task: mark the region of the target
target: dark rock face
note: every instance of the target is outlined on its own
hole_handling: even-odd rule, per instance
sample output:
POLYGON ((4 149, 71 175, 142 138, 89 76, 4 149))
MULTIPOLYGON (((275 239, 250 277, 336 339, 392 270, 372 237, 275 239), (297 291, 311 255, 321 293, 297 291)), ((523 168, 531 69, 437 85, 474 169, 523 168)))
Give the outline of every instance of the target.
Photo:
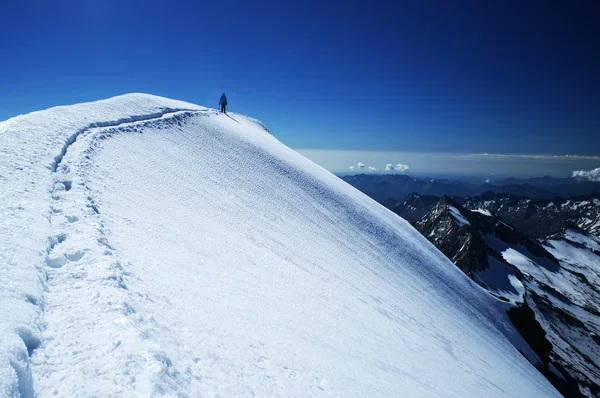
POLYGON ((552 351, 552 345, 546 337, 546 333, 535 317, 535 312, 525 303, 509 309, 508 316, 515 327, 544 363, 544 366, 539 369, 562 394, 567 397, 572 397, 581 396, 577 380, 570 376, 569 373, 560 366, 557 370, 564 377, 560 377, 549 369, 551 362, 550 355, 552 351))
POLYGON ((446 196, 441 198, 438 204, 425 216, 414 224, 416 229, 431 241, 466 274, 473 278, 472 271, 484 271, 489 268, 490 259, 494 259, 507 265, 512 271, 512 275, 518 275, 519 271, 503 258, 498 250, 491 248, 486 237, 493 236, 506 246, 515 245, 520 245, 536 256, 544 258, 550 263, 554 263, 554 268, 558 268, 558 261, 539 244, 517 230, 506 224, 498 218, 491 215, 466 210, 457 202, 446 196), (452 208, 457 210, 468 223, 462 225, 451 212, 452 208))
POLYGON ((508 312, 509 317, 517 329, 528 343, 540 357, 546 367, 549 362, 550 354, 552 350, 552 344, 546 339, 546 333, 541 326, 536 320, 534 311, 526 304, 522 304, 511 308, 508 312))
POLYGON ((489 265, 488 260, 489 256, 497 257, 497 254, 489 249, 479 234, 474 233, 471 222, 477 217, 469 215, 465 218, 470 224, 456 222, 450 207, 459 208, 461 206, 454 202, 449 197, 444 196, 432 210, 420 220, 415 223, 415 227, 421 234, 425 236, 431 241, 467 275, 473 279, 473 271, 483 270, 487 269, 489 265))
POLYGON ((598 342, 600 331, 600 240, 580 229, 563 225, 551 239, 539 241, 524 234, 486 210, 467 210, 459 202, 447 197, 443 197, 421 220, 414 223, 416 229, 424 235, 468 276, 499 299, 511 303, 512 307, 508 312, 509 317, 517 329, 544 363, 537 368, 566 396, 600 396, 600 346, 598 342))

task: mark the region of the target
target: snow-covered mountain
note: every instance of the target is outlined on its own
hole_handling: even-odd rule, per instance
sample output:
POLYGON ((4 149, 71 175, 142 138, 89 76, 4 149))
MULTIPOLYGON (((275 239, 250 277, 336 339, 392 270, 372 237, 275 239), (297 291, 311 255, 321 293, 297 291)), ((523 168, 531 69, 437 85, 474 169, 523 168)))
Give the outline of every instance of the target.
MULTIPOLYGON (((452 260, 462 271, 495 296, 510 303, 509 316, 524 337, 534 349, 543 363, 541 370, 567 396, 598 396, 600 392, 600 333, 600 239, 579 229, 566 228, 550 240, 540 242, 529 237, 502 221, 487 209, 468 210, 448 197, 443 197, 431 211, 415 224, 416 228, 452 260)), ((536 364, 537 358, 532 358, 532 363, 536 364)))
MULTIPOLYGON (((585 231, 600 238, 600 195, 594 194, 562 198, 546 199, 537 199, 505 193, 487 192, 479 196, 461 197, 453 196, 452 200, 470 210, 484 209, 493 213, 505 222, 522 232, 535 238, 546 239, 561 233, 567 226, 572 224, 585 231)), ((437 204, 440 198, 435 196, 430 196, 413 193, 403 200, 390 200, 380 201, 383 205, 409 221, 418 221, 437 204)))
POLYGON ((11 119, 0 124, 0 395, 11 397, 82 396, 90 397, 141 396, 469 396, 559 396, 558 391, 518 352, 517 347, 531 357, 535 355, 509 321, 504 303, 476 285, 405 221, 328 172, 283 145, 259 121, 237 114, 226 115, 192 104, 141 94, 132 94, 93 103, 54 108, 11 119))
POLYGON ((509 194, 487 192, 480 196, 457 199, 465 207, 471 209, 484 209, 490 211, 528 235, 538 238, 546 238, 561 232, 567 224, 573 224, 593 235, 600 236, 600 194, 591 194, 564 198, 544 199, 533 199, 526 197, 509 194))

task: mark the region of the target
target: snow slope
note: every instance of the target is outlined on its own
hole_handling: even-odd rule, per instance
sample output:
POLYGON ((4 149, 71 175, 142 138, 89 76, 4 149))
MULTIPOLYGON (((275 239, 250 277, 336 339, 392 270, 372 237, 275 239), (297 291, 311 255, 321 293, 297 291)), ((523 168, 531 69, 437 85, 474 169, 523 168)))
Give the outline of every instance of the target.
POLYGON ((236 114, 224 115, 194 105, 141 94, 132 94, 94 103, 49 109, 0 123, 0 246, 0 392, 7 396, 283 396, 560 396, 507 340, 517 332, 497 314, 500 303, 468 279, 432 245, 405 221, 326 171, 280 143, 256 120, 236 114))

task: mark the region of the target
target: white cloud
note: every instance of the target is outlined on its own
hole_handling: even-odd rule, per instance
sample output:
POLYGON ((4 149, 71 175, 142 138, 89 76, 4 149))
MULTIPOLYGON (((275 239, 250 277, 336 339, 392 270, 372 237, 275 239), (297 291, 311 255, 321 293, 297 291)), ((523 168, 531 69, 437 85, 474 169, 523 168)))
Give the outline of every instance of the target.
POLYGON ((407 165, 401 164, 397 164, 395 168, 396 171, 400 172, 404 172, 409 170, 409 166, 407 165))
POLYGON ((393 164, 386 164, 385 169, 385 171, 393 171, 394 169, 392 165, 393 164))
POLYGON ((349 167, 351 171, 354 171, 355 170, 355 166, 351 166, 349 167))
POLYGON ((460 157, 473 158, 494 158, 517 159, 544 160, 600 160, 600 156, 572 155, 547 155, 525 154, 513 154, 491 153, 482 153, 478 154, 470 154, 456 155, 460 157))
POLYGON ((371 172, 376 172, 377 170, 376 168, 372 167, 368 167, 368 171, 371 172))
POLYGON ((358 161, 357 165, 360 170, 364 170, 365 165, 363 164, 365 163, 359 162, 358 161))
POLYGON ((579 170, 581 171, 574 171, 572 175, 574 177, 578 178, 587 179, 591 181, 600 182, 600 168, 596 168, 589 171, 579 170))
POLYGON ((476 154, 407 152, 391 151, 354 151, 332 150, 312 150, 302 149, 297 152, 334 173, 349 173, 349 165, 354 165, 356 173, 367 172, 367 165, 380 165, 379 170, 383 172, 387 160, 402 160, 402 164, 410 165, 410 169, 404 172, 396 170, 386 173, 411 174, 431 177, 432 174, 457 175, 486 175, 493 181, 498 175, 517 177, 532 177, 549 175, 555 177, 570 177, 574 170, 591 170, 600 166, 600 157, 589 156, 513 155, 494 154, 488 151, 488 155, 476 154), (365 169, 360 169, 357 164, 359 158, 365 169))

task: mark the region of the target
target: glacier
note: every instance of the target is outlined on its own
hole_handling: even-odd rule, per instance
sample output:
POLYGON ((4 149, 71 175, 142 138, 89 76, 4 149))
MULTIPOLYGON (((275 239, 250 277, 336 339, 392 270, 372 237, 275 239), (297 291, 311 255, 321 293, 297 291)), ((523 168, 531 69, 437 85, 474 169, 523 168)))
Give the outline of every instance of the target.
POLYGON ((9 397, 84 396, 344 396, 462 397, 561 396, 510 342, 519 336, 503 313, 504 304, 476 285, 407 222, 277 140, 262 123, 250 117, 145 94, 130 94, 101 101, 53 108, 0 122, 0 394, 9 397))

